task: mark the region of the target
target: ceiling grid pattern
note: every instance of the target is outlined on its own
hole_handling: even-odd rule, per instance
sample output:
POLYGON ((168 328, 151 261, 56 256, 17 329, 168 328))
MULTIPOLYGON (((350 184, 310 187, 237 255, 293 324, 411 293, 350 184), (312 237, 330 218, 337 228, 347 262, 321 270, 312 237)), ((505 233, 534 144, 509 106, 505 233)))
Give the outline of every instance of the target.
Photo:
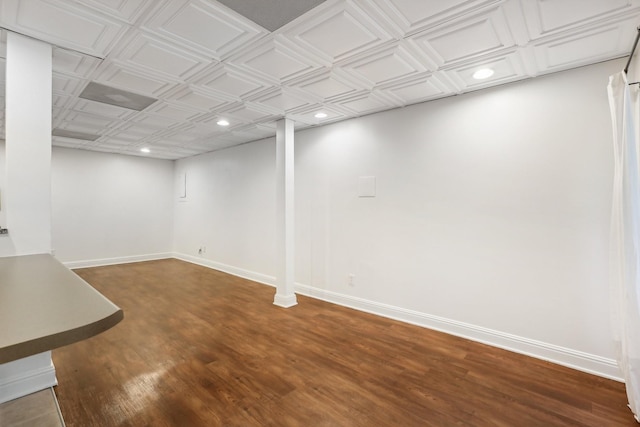
MULTIPOLYGON (((53 44, 53 126, 69 135, 78 132, 97 137, 93 141, 53 135, 52 145, 167 159, 178 159, 275 135, 275 121, 287 116, 295 121, 297 130, 560 71, 628 55, 640 20, 640 0, 328 0, 272 33, 215 0, 0 0, 0 27, 53 44), (90 81, 158 99, 140 112, 79 97, 90 81), (495 73, 486 80, 473 79, 474 72, 489 66, 495 73), (230 122, 226 128, 216 124, 223 118, 230 122), (143 146, 152 150, 146 155, 139 151, 143 146), (314 117, 321 110, 327 117, 314 117)), ((4 138, 6 31, 0 31, 0 139, 4 138)))

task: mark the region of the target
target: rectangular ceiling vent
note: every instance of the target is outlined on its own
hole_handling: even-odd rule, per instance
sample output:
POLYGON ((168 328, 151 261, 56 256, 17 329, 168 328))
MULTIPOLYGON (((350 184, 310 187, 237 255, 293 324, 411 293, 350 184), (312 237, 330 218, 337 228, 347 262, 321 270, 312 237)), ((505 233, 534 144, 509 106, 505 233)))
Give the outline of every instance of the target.
POLYGON ((326 0, 221 0, 217 0, 221 3, 248 19, 268 30, 272 32, 285 25, 324 2, 326 0))
POLYGON ((90 141, 95 141, 101 136, 99 135, 92 134, 76 131, 67 130, 63 129, 56 128, 52 130, 52 136, 59 137, 90 141))
POLYGON ((81 98, 129 109, 141 111, 157 101, 157 99, 133 93, 94 82, 90 82, 85 88, 79 96, 81 98))

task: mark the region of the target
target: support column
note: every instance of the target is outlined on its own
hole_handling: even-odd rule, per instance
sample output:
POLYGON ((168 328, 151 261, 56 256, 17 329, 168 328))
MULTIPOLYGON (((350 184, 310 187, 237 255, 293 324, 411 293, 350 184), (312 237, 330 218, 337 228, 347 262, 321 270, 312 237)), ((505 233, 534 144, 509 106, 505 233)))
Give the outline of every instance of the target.
MULTIPOLYGON (((8 229, 8 234, 0 234, 0 256, 11 256, 44 253, 51 253, 51 224, 52 213, 51 200, 52 47, 48 44, 7 31, 6 84, 6 97, 5 164, 0 166, 0 171, 5 172, 2 206, 6 223, 0 224, 8 229)), ((0 365, 0 402, 24 396, 57 384, 51 353, 46 352, 0 365)))
POLYGON ((51 148, 52 100, 52 48, 48 44, 7 31, 6 86, 6 158, 4 198, 2 208, 5 212, 6 224, 0 224, 8 229, 9 233, 0 237, 3 241, 0 256, 21 255, 43 253, 50 253, 52 247, 51 226, 52 211, 51 200, 51 148))
POLYGON ((286 118, 277 122, 276 137, 276 219, 277 223, 276 227, 277 251, 276 260, 277 264, 276 291, 273 304, 287 308, 296 305, 297 301, 294 289, 294 266, 295 262, 294 243, 294 211, 294 124, 292 120, 286 118))

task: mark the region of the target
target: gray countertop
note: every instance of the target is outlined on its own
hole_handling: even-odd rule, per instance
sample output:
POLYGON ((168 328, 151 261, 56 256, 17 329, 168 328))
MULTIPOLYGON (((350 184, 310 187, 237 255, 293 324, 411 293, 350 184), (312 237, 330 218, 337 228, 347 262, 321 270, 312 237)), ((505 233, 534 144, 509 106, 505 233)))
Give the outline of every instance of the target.
POLYGON ((122 310, 49 254, 40 254, 0 258, 0 363, 4 363, 53 349, 94 336, 114 326, 124 318, 122 310))

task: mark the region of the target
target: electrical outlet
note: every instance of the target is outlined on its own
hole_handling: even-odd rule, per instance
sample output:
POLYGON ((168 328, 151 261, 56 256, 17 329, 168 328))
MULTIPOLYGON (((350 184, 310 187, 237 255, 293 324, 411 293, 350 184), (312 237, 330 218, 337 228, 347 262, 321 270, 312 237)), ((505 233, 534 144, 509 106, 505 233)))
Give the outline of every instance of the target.
POLYGON ((351 273, 348 276, 348 285, 352 287, 355 286, 355 274, 351 273))
POLYGON ((0 234, 4 235, 8 234, 8 230, 9 229, 5 228, 0 227, 0 234))

